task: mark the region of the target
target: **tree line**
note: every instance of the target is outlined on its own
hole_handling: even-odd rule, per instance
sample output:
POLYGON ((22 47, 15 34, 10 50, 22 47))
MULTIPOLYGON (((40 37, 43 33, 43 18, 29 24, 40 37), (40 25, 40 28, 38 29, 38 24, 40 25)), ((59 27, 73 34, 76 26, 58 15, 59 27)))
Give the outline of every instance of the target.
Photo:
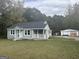
POLYGON ((53 34, 61 32, 59 31, 61 30, 71 28, 71 29, 75 29, 79 30, 79 4, 77 3, 72 6, 71 6, 68 8, 65 16, 59 15, 55 15, 51 17, 52 16, 46 16, 46 15, 41 13, 38 9, 34 8, 24 8, 23 5, 23 1, 19 0, 16 1, 16 0, 11 1, 13 0, 0 0, 0 37, 6 37, 7 33, 7 28, 15 24, 22 22, 38 21, 40 21, 44 20, 48 21, 48 23, 51 29, 53 34))

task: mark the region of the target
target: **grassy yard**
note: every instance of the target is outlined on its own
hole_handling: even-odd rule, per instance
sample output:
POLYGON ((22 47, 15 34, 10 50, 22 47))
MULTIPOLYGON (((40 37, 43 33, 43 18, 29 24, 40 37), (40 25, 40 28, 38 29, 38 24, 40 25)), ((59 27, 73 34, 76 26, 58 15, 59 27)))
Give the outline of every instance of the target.
POLYGON ((37 41, 31 40, 33 41, 26 40, 18 41, 14 41, 3 39, 0 40, 0 56, 8 56, 9 58, 10 59, 79 59, 79 41, 69 40, 62 38, 64 39, 58 38, 53 38, 53 39, 45 41, 37 41))

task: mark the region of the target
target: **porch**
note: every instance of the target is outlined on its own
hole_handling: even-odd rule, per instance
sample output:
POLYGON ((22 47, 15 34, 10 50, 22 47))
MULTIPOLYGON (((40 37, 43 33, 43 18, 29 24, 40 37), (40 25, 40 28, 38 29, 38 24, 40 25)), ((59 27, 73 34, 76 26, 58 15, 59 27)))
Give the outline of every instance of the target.
POLYGON ((32 38, 37 39, 46 39, 46 30, 42 29, 34 29, 33 32, 32 38))
POLYGON ((14 39, 47 39, 47 37, 46 30, 42 29, 16 29, 12 32, 14 32, 14 39))

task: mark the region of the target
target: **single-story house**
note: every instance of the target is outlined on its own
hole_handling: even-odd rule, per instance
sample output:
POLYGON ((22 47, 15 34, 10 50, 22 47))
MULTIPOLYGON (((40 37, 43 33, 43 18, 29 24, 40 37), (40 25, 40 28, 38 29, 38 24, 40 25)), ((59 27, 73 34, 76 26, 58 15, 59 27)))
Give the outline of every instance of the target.
POLYGON ((77 30, 71 29, 67 29, 65 30, 61 30, 61 36, 68 36, 75 37, 79 36, 79 31, 77 30))
POLYGON ((38 40, 41 39, 39 40, 44 39, 48 39, 51 35, 51 31, 47 22, 48 21, 32 21, 34 22, 21 23, 14 25, 8 28, 7 29, 7 38, 10 39, 18 40, 25 39, 31 39, 29 40, 34 39, 38 40))

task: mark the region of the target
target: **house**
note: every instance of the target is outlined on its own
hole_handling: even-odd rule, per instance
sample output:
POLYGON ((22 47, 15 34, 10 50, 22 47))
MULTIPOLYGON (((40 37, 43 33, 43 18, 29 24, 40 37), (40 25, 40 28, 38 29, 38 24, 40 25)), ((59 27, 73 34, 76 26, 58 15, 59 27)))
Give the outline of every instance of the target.
POLYGON ((61 36, 66 36, 75 37, 79 36, 79 31, 77 30, 71 29, 67 29, 65 30, 61 30, 61 36))
POLYGON ((18 40, 25 39, 30 39, 28 40, 34 39, 39 40, 44 39, 48 39, 51 35, 51 31, 47 22, 48 21, 35 21, 31 22, 25 23, 20 23, 12 26, 8 28, 7 29, 7 38, 10 39, 18 40))

